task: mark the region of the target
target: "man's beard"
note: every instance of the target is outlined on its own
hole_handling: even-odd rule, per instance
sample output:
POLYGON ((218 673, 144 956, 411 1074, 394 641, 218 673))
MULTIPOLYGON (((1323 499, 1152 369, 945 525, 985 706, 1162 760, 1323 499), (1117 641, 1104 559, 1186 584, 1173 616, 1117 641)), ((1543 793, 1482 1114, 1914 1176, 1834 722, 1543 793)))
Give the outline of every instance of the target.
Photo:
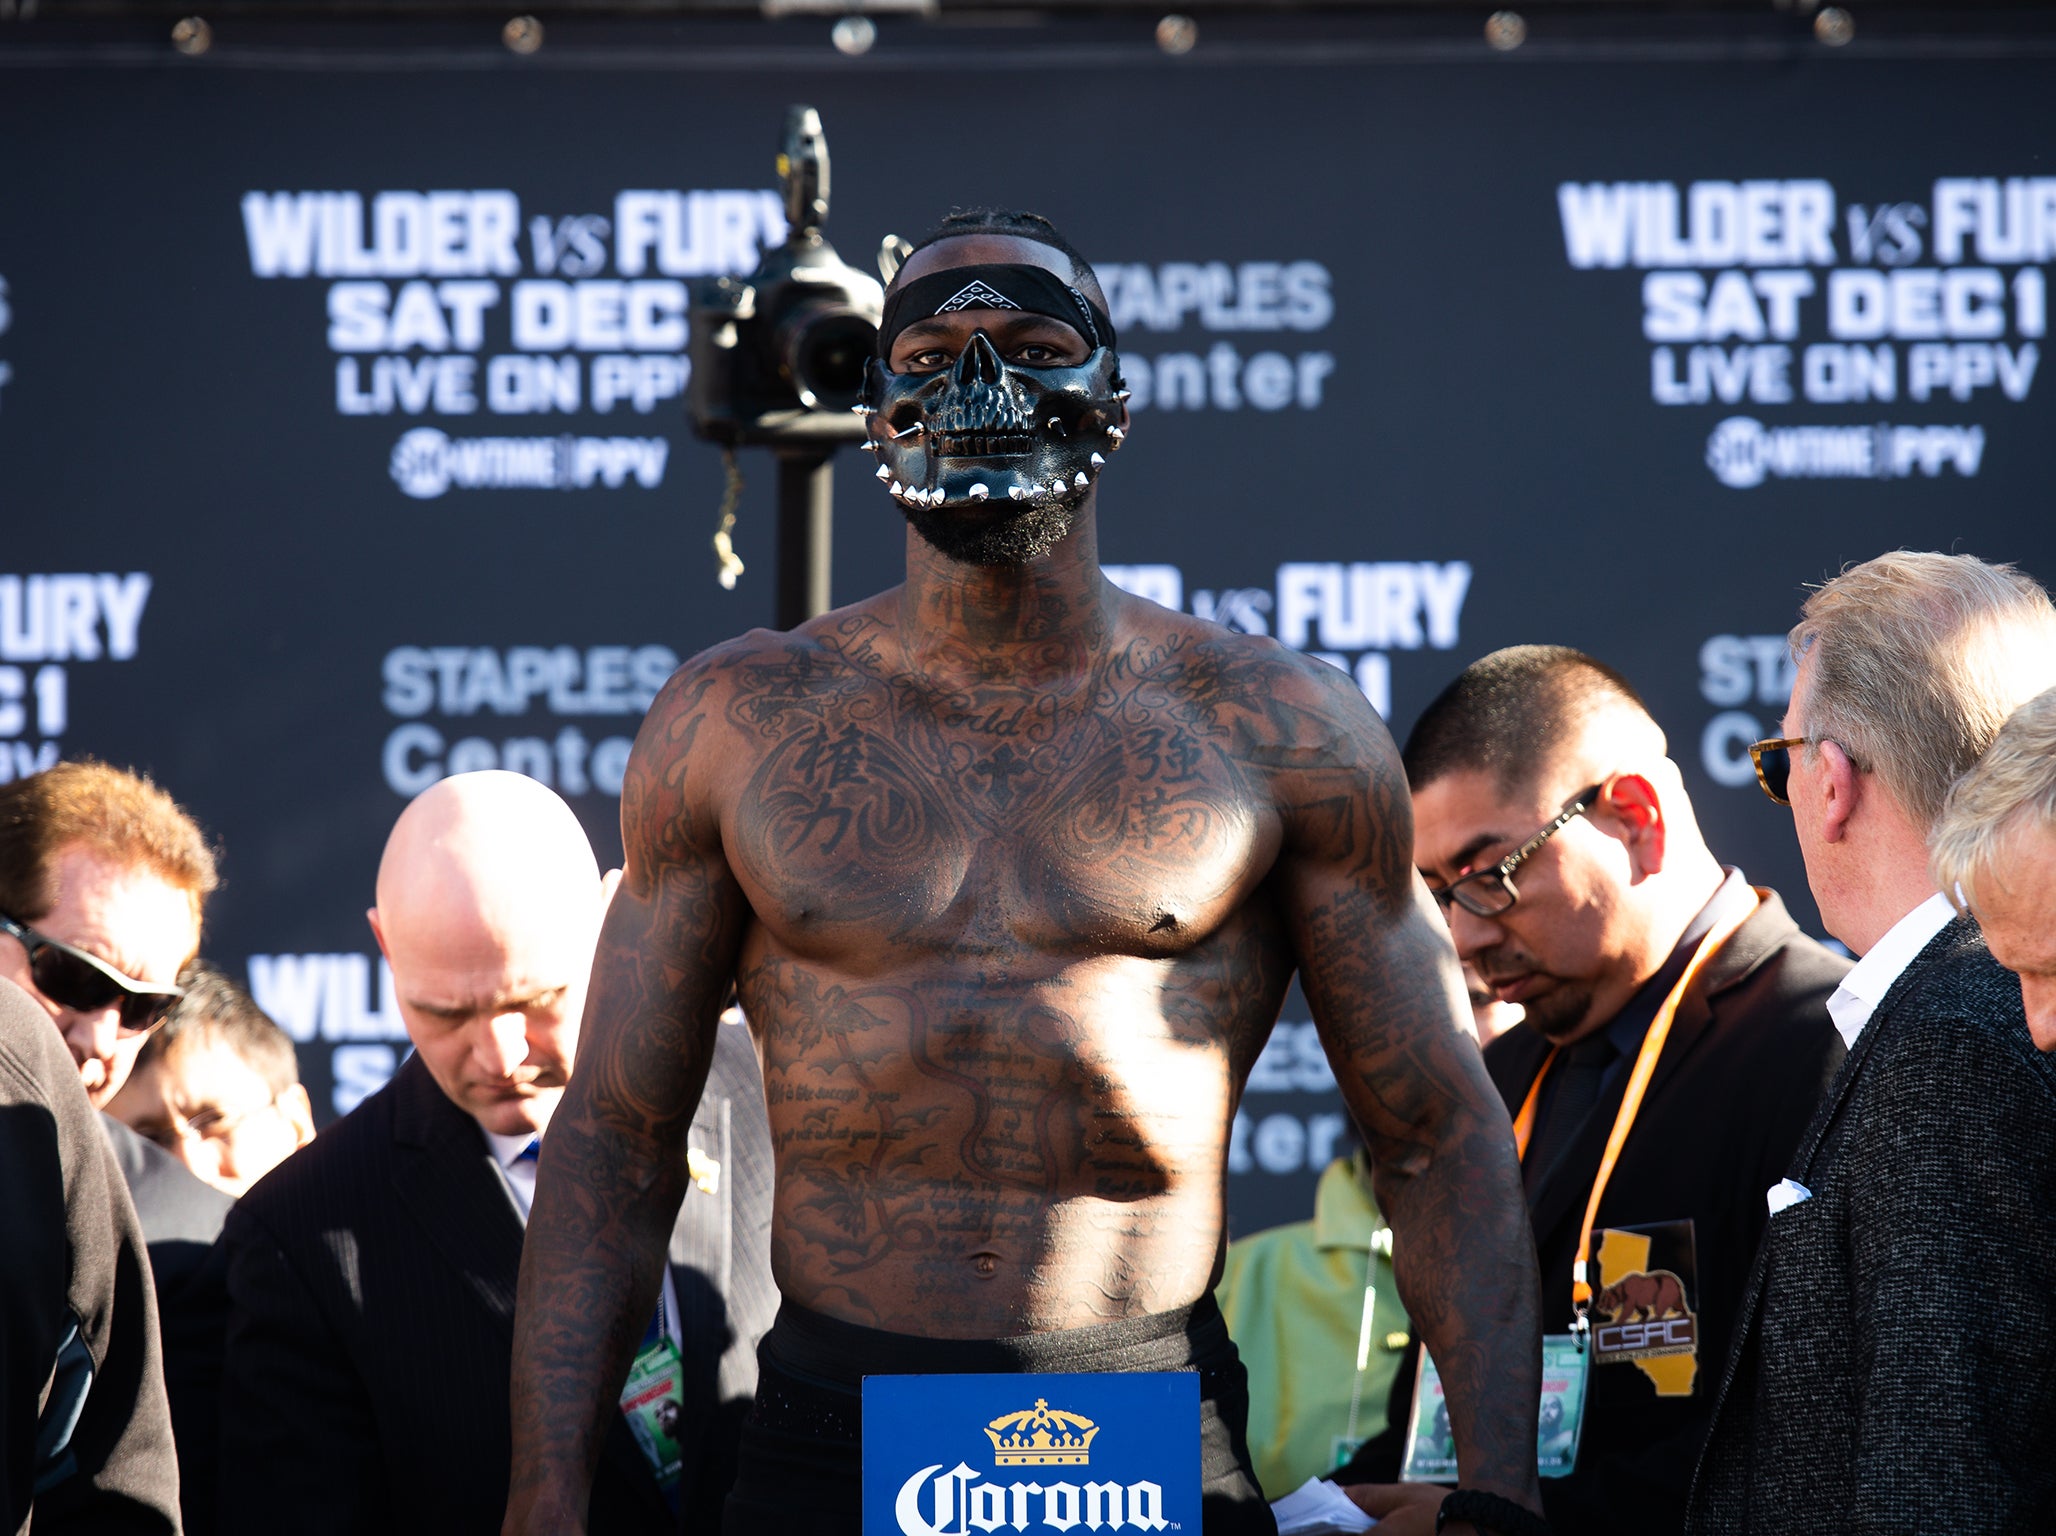
POLYGON ((947 558, 965 564, 987 567, 1020 567, 1048 553, 1070 533, 1084 493, 1023 503, 1002 502, 990 508, 900 506, 912 527, 930 545, 947 558))
POLYGON ((1523 1022, 1555 1044, 1561 1044, 1585 1022, 1591 1009, 1595 993, 1591 986, 1563 982, 1523 1004, 1523 1022))

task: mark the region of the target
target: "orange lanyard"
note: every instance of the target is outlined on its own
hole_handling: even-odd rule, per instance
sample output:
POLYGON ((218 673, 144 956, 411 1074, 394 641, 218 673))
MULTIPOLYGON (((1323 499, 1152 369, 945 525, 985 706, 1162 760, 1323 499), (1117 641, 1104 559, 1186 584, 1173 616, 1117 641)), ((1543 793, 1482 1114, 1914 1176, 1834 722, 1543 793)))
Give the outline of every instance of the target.
MULTIPOLYGON (((1749 908, 1717 926, 1702 939, 1681 976, 1657 1010, 1638 1052, 1584 1212, 1579 1246, 1573 1269, 1574 1334, 1581 1342, 1589 1327, 1586 1316, 1594 1292, 1587 1278, 1592 1239, 1601 1200, 1635 1120, 1682 999, 1708 960, 1754 912, 1763 894, 1755 891, 1749 908)), ((1533 1082, 1514 1124, 1518 1155, 1524 1160, 1534 1128, 1540 1089, 1560 1051, 1552 1049, 1533 1082)))

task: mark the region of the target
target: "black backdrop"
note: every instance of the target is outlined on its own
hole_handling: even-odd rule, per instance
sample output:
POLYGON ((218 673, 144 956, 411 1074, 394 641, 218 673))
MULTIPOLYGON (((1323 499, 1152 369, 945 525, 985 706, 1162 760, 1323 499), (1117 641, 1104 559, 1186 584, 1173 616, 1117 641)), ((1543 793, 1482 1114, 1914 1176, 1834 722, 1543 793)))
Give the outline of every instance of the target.
MULTIPOLYGON (((862 60, 828 50, 824 22, 537 66, 488 50, 358 56, 117 62, 0 46, 0 775, 84 752, 147 768, 195 811, 226 852, 207 943, 296 1035, 316 1106, 332 1115, 383 1079, 405 1042, 363 920, 382 837, 409 792, 450 766, 518 766, 564 788, 607 858, 619 852, 611 793, 639 709, 673 659, 771 616, 770 463, 745 455, 741 586, 721 591, 708 547, 721 469, 682 425, 680 284, 748 261, 778 231, 769 160, 787 102, 821 107, 835 160, 831 235, 860 262, 885 232, 916 233, 955 200, 1042 209, 1103 264, 1143 408, 1101 496, 1104 554, 1138 590, 1338 657, 1401 729, 1468 659, 1515 641, 1570 642, 1623 666, 1664 721, 1716 850, 1811 916, 1786 819, 1751 786, 1743 744, 1775 727, 1787 678, 1778 643, 1809 581, 1893 545, 1967 550, 2056 575, 2041 273, 2056 256, 2056 182, 2047 181, 2056 69, 2030 50, 1569 50, 1544 57, 1261 43, 1165 60, 1137 34, 894 29, 862 60)), ((1243 1106, 1230 1199, 1238 1231, 1299 1215, 1342 1121, 1297 994, 1243 1106)), ((853 453, 838 468, 834 593, 843 602, 896 580, 901 521, 853 453)))

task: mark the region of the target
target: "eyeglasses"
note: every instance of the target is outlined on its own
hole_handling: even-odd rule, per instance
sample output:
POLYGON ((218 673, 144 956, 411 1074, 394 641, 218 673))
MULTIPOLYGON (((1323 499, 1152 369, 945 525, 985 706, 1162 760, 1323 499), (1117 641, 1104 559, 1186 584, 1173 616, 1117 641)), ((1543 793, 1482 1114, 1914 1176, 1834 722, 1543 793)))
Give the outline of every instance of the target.
POLYGON ((0 930, 18 940, 27 952, 31 978, 42 995, 63 1007, 91 1013, 119 1002, 121 1031, 133 1035, 145 1034, 161 1023, 173 1004, 184 995, 182 988, 153 986, 137 982, 95 956, 41 934, 1 913, 0 930))
POLYGON ((1603 783, 1590 786, 1565 803, 1556 816, 1519 847, 1492 866, 1465 875, 1443 887, 1430 889, 1433 896, 1446 913, 1452 901, 1477 917, 1496 917, 1513 908, 1519 897, 1512 880, 1515 871, 1565 825, 1594 807, 1604 787, 1603 783))
POLYGON ((183 1140, 197 1144, 226 1142, 239 1128, 259 1115, 278 1107, 280 1095, 274 1094, 271 1098, 232 1114, 217 1107, 208 1107, 189 1117, 172 1110, 170 1123, 143 1132, 146 1138, 170 1151, 175 1151, 183 1140))
POLYGON ((1808 744, 1812 738, 1794 737, 1753 742, 1748 749, 1759 785, 1773 802, 1782 806, 1790 806, 1789 783, 1791 768, 1791 749, 1808 744))

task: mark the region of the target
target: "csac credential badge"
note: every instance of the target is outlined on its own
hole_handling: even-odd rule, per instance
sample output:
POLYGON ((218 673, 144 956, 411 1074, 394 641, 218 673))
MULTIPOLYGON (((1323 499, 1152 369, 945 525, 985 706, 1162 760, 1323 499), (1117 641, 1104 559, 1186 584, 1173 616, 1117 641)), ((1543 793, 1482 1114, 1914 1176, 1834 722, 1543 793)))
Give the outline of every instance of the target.
POLYGON ((863 1499, 865 1536, 966 1536, 989 1531, 1200 1531, 1199 1377, 1193 1372, 1099 1374, 871 1376, 863 1384, 863 1499))

